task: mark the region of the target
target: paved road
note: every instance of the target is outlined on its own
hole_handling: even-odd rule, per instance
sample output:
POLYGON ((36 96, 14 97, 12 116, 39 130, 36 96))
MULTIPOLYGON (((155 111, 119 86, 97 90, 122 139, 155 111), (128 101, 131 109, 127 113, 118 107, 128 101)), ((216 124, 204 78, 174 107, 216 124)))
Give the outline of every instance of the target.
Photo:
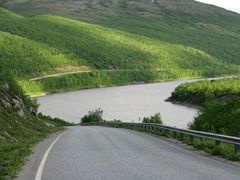
POLYGON ((192 152, 185 150, 178 146, 169 143, 156 137, 146 134, 129 130, 100 127, 73 127, 66 131, 55 145, 50 153, 45 165, 43 172, 42 180, 129 180, 175 180, 240 180, 240 168, 198 155, 192 152))

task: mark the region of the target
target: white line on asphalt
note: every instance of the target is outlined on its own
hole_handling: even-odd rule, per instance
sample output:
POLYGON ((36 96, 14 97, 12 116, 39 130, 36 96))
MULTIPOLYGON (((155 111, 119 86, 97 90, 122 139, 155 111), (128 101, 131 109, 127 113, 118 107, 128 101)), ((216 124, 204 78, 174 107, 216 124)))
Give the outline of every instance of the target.
POLYGON ((35 177, 35 180, 41 180, 44 167, 45 164, 49 154, 54 145, 60 138, 63 134, 62 132, 52 143, 49 147, 45 153, 41 162, 38 169, 37 173, 35 177))

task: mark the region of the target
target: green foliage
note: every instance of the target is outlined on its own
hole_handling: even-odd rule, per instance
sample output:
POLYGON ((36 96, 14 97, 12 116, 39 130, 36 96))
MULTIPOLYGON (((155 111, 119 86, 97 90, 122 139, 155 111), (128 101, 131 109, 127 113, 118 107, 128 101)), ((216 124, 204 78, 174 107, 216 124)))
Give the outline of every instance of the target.
MULTIPOLYGON (((133 13, 117 16, 107 17, 108 21, 99 20, 93 23, 79 21, 52 15, 40 15, 32 17, 25 17, 10 12, 4 9, 0 9, 0 61, 2 62, 4 71, 12 74, 18 82, 26 81, 31 78, 59 73, 71 72, 96 71, 103 71, 102 74, 108 74, 110 79, 114 79, 115 74, 121 74, 117 72, 123 70, 128 74, 120 80, 122 81, 114 84, 130 83, 128 76, 135 76, 137 70, 147 74, 149 78, 147 81, 156 81, 170 79, 218 76, 222 75, 239 73, 240 69, 238 60, 240 56, 238 49, 240 39, 238 35, 239 24, 236 18, 229 20, 232 15, 224 16, 218 25, 214 24, 217 19, 213 17, 205 18, 198 16, 183 16, 165 15, 160 18, 156 16, 150 17, 146 17, 138 16, 133 13), (117 71, 111 73, 104 72, 107 70, 112 71, 117 71), (229 23, 235 25, 229 27, 229 23)), ((50 89, 55 92, 47 83, 42 82, 52 78, 42 80, 35 83, 40 84, 31 88, 25 88, 29 94, 35 94, 32 92, 50 92, 45 90, 50 89)), ((64 86, 59 85, 57 90, 70 90, 80 86, 77 84, 66 86, 64 82, 64 86)), ((106 85, 110 85, 102 75, 101 83, 92 82, 91 87, 106 85)), ((62 78, 54 78, 53 76, 51 81, 56 81, 55 85, 62 78)), ((34 84, 30 81, 23 84, 34 84)), ((88 88, 89 86, 81 86, 81 88, 88 88)), ((135 80, 142 81, 142 77, 135 80)), ((130 9, 134 12, 131 5, 130 9)), ((113 5, 109 2, 109 6, 113 5)))
POLYGON ((102 116, 103 114, 103 109, 102 111, 99 107, 99 109, 97 109, 93 111, 89 111, 87 115, 86 115, 81 119, 81 123, 90 123, 99 122, 103 122, 102 116))
POLYGON ((119 0, 119 3, 118 1, 120 8, 127 8, 128 4, 128 0, 119 0))
POLYGON ((233 145, 231 144, 225 143, 221 143, 218 147, 215 142, 215 141, 210 140, 206 140, 202 141, 200 139, 196 138, 195 137, 193 145, 194 147, 195 148, 203 150, 208 153, 214 156, 221 156, 227 159, 238 161, 240 160, 239 155, 237 154, 235 154, 233 145))
POLYGON ((143 119, 143 123, 150 123, 163 124, 160 113, 156 113, 156 114, 150 117, 144 117, 143 119))
POLYGON ((60 129, 54 127, 48 127, 45 125, 46 117, 44 120, 40 117, 34 116, 29 112, 25 112, 24 117, 18 115, 14 110, 8 109, 1 109, 0 112, 0 171, 0 179, 12 179, 20 169, 24 162, 25 157, 31 153, 31 149, 32 145, 47 137, 51 133, 55 132, 60 129))
POLYGON ((191 129, 203 131, 229 135, 234 136, 240 136, 240 118, 239 120, 240 114, 240 98, 236 98, 231 100, 226 103, 227 102, 220 102, 215 100, 213 101, 208 101, 203 105, 201 114, 196 118, 195 118, 194 122, 189 125, 191 129))
MULTIPOLYGON (((143 71, 139 70, 128 70, 120 71, 97 71, 82 73, 69 74, 65 75, 48 78, 45 78, 33 81, 28 81, 24 80, 19 82, 20 85, 27 94, 32 95, 40 95, 46 93, 50 93, 59 92, 68 90, 91 88, 120 85, 125 85, 133 83, 144 82, 148 83, 149 82, 155 82, 157 81, 174 79, 178 76, 172 74, 167 71, 155 71, 147 70, 143 71)), ((190 74, 184 73, 181 77, 191 76, 191 72, 190 74)))
POLYGON ((73 126, 74 124, 75 123, 71 123, 66 121, 59 118, 53 118, 49 116, 45 115, 44 115, 41 113, 39 113, 38 116, 39 118, 50 126, 73 126))
POLYGON ((183 84, 177 87, 169 99, 172 101, 177 101, 183 103, 197 104, 201 106, 201 112, 197 118, 189 125, 190 129, 209 132, 222 134, 234 136, 240 136, 240 123, 239 118, 240 114, 240 78, 228 78, 224 79, 214 80, 209 81, 209 80, 195 82, 191 83, 183 84))
POLYGON ((198 81, 193 83, 189 83, 183 84, 177 87, 172 94, 170 98, 170 100, 174 101, 185 102, 199 105, 206 101, 206 100, 213 99, 217 99, 226 101, 233 98, 233 97, 238 96, 240 95, 240 78, 225 78, 227 79, 213 80, 209 81, 209 80, 202 81, 198 81))
POLYGON ((36 103, 32 102, 29 98, 24 95, 22 91, 8 73, 2 73, 0 69, 0 179, 13 179, 16 174, 20 169, 23 163, 26 156, 30 154, 32 145, 38 142, 44 138, 49 134, 57 131, 60 128, 46 126, 46 122, 51 120, 50 116, 47 118, 43 118, 40 116, 36 116, 29 110, 37 107, 36 103), (24 105, 23 110, 24 114, 20 115, 12 105, 11 99, 18 97, 23 101, 24 105))

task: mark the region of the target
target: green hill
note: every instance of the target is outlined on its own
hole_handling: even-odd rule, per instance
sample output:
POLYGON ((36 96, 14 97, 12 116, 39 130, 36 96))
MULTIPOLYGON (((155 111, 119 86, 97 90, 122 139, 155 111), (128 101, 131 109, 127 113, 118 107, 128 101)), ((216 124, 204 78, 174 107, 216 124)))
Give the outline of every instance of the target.
POLYGON ((0 72, 0 168, 0 179, 11 179, 15 176, 16 172, 20 170, 21 166, 24 162, 25 157, 30 154, 32 144, 39 142, 40 140, 44 138, 49 134, 57 130, 57 128, 49 127, 46 126, 42 118, 35 115, 35 110, 36 106, 28 98, 24 96, 22 92, 11 78, 0 72))
POLYGON ((2 70, 0 68, 0 168, 0 179, 14 179, 17 172, 21 170, 21 167, 25 161, 25 157, 31 153, 31 149, 32 145, 37 143, 41 140, 45 138, 50 134, 63 129, 58 126, 66 126, 71 124, 57 118, 53 119, 50 117, 37 114, 37 104, 28 97, 24 95, 22 91, 13 79, 8 74, 2 73, 2 70))
POLYGON ((201 106, 201 112, 189 126, 191 129, 196 130, 216 133, 229 135, 234 136, 240 136, 240 122, 239 118, 240 112, 240 78, 228 78, 224 79, 214 80, 208 81, 210 80, 201 81, 190 83, 183 84, 177 87, 169 99, 176 102, 192 104, 201 106))
POLYGON ((82 0, 68 1, 45 1, 41 0, 33 1, 19 0, 21 1, 6 1, 2 3, 0 11, 0 59, 4 66, 4 70, 12 74, 28 94, 40 94, 46 92, 74 89, 125 84, 138 81, 150 82, 171 79, 218 76, 239 73, 240 55, 238 48, 240 44, 240 15, 212 6, 206 5, 190 0, 161 0, 154 3, 150 1, 110 0, 106 1, 98 0, 86 1, 82 0), (28 79, 66 72, 77 72, 73 74, 68 74, 29 81, 28 79), (9 8, 12 12, 5 9, 9 8), (56 15, 66 16, 61 17, 56 15))
POLYGON ((169 99, 169 100, 174 101, 185 103, 188 103, 197 105, 201 105, 206 101, 213 99, 217 99, 223 101, 229 101, 229 100, 240 96, 240 78, 225 78, 227 79, 213 80, 209 81, 209 80, 202 81, 198 81, 193 83, 189 83, 183 84, 177 87, 174 91, 169 99))

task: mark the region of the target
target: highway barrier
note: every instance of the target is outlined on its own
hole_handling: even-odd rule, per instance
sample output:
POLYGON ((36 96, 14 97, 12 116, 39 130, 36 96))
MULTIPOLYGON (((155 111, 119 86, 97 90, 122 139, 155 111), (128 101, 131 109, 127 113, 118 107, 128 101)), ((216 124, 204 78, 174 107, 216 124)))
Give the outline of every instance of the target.
POLYGON ((235 155, 239 153, 240 153, 240 138, 236 137, 229 136, 210 133, 199 131, 190 130, 171 127, 163 125, 147 123, 137 123, 117 122, 102 122, 98 123, 85 123, 80 125, 87 126, 103 126, 119 128, 124 128, 137 130, 150 132, 160 134, 167 134, 171 133, 172 137, 174 138, 178 138, 182 141, 189 140, 192 144, 194 140, 194 138, 199 138, 203 144, 205 139, 206 140, 211 140, 215 141, 216 146, 220 146, 222 142, 223 143, 226 143, 234 145, 234 153, 235 155))

